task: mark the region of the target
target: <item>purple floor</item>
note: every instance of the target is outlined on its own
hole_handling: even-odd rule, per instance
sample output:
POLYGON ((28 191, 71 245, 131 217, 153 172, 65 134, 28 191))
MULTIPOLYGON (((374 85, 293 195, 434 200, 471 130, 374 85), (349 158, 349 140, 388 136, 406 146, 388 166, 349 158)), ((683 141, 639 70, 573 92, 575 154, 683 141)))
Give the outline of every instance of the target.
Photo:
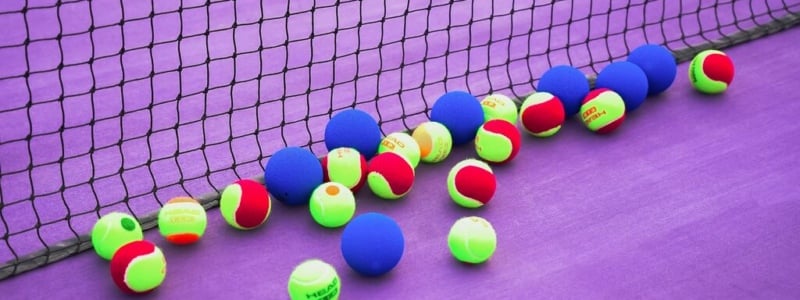
MULTIPOLYGON (((474 155, 469 147, 458 148, 443 164, 420 166, 414 190, 405 198, 396 202, 377 200, 366 190, 358 194, 358 212, 379 211, 396 218, 406 234, 407 250, 396 270, 380 279, 363 279, 349 270, 338 252, 339 230, 324 230, 314 224, 304 207, 290 209, 277 204, 267 225, 254 232, 239 232, 226 226, 217 209, 211 210, 208 232, 202 243, 186 248, 171 247, 152 230, 145 235, 164 249, 169 263, 167 281, 149 297, 164 299, 189 298, 285 298, 285 282, 293 266, 306 258, 319 257, 335 265, 342 279, 342 299, 362 299, 607 298, 734 299, 738 298, 793 299, 800 297, 800 264, 795 256, 800 252, 800 205, 799 142, 800 126, 793 116, 800 110, 794 83, 800 56, 789 49, 800 36, 798 28, 727 50, 738 66, 735 83, 727 93, 718 97, 701 96, 690 88, 686 78, 686 64, 680 65, 678 81, 663 97, 651 99, 612 136, 593 136, 573 120, 553 139, 526 138, 518 158, 508 166, 495 168, 500 187, 492 203, 480 210, 459 209, 448 198, 444 183, 448 168, 461 159, 474 155), (459 217, 476 214, 492 221, 500 237, 497 253, 485 266, 469 267, 454 262, 446 249, 446 235, 451 223, 459 217)), ((7 299, 107 299, 121 297, 108 276, 107 263, 88 252, 74 258, 1 282, 0 293, 7 299)))
MULTIPOLYGON (((315 9, 293 2, 289 9, 294 15, 286 22, 280 0, 263 7, 262 33, 254 23, 262 13, 234 7, 258 7, 258 1, 216 2, 206 10, 201 1, 183 1, 184 12, 160 14, 150 26, 148 18, 115 26, 123 12, 112 10, 120 1, 92 1, 96 30, 90 42, 87 34, 66 35, 83 30, 88 13, 85 1, 62 5, 60 27, 48 8, 30 14, 28 35, 32 40, 52 38, 60 30, 65 36, 60 46, 49 39, 14 48, 27 36, 16 14, 0 14, 0 23, 10 30, 0 38, 0 211, 0 235, 10 236, 0 244, 0 263, 24 254, 88 231, 98 216, 93 211, 129 210, 140 216, 151 213, 171 197, 186 194, 198 196, 221 188, 237 178, 258 176, 268 155, 286 145, 310 145, 317 154, 325 153, 321 140, 328 111, 355 104, 381 118, 385 133, 412 127, 425 119, 424 111, 444 90, 467 89, 480 96, 494 90, 519 96, 531 93, 534 81, 552 64, 571 63, 590 75, 644 41, 664 43, 676 50, 737 31, 732 22, 746 28, 769 20, 771 16, 749 17, 784 6, 800 11, 800 1, 736 2, 713 6, 704 1, 651 1, 621 9, 626 3, 594 1, 591 6, 573 8, 568 1, 549 4, 497 1, 489 8, 465 1, 454 4, 342 2, 339 7, 315 9), (30 95, 20 75, 30 68, 30 95), (98 58, 90 71, 85 62, 92 55, 98 58), (245 25, 226 31, 234 18, 245 25), (200 35, 208 25, 212 31, 207 40, 200 35), (315 37, 307 40, 312 17, 315 37), (131 51, 115 55, 122 45, 131 51), (143 46, 156 43, 151 53, 143 46)), ((612 136, 600 137, 590 134, 574 119, 553 139, 526 138, 516 162, 495 169, 500 187, 493 203, 480 210, 459 209, 448 199, 444 181, 450 166, 474 154, 469 147, 458 148, 444 164, 419 166, 414 191, 399 202, 377 200, 366 189, 359 194, 358 212, 381 211, 397 219, 406 234, 407 250, 398 268, 382 279, 362 279, 348 269, 338 251, 339 230, 323 230, 313 223, 305 208, 289 209, 277 203, 269 222, 258 231, 241 233, 226 226, 217 209, 210 210, 208 233, 200 244, 184 249, 168 245, 152 230, 146 236, 164 249, 169 263, 168 279, 152 298, 285 298, 285 283, 294 264, 315 256, 334 264, 342 277, 344 299, 543 298, 742 298, 795 299, 800 297, 800 265, 794 257, 800 252, 799 186, 800 127, 792 115, 800 109, 793 86, 800 58, 794 49, 800 28, 729 49, 738 69, 732 90, 720 97, 701 96, 688 87, 685 63, 673 88, 660 98, 651 99, 612 136), (492 221, 500 238, 497 254, 487 265, 466 268, 449 258, 445 238, 450 225, 460 216, 480 215, 492 221)), ((0 299, 120 298, 108 275, 107 264, 90 252, 0 282, 0 299)), ((125 19, 147 16, 149 1, 125 1, 125 19)), ((174 11, 180 1, 157 1, 155 12, 174 11)), ((2 1, 0 12, 18 10, 22 1, 2 1)), ((333 1, 316 1, 321 8, 333 1)))

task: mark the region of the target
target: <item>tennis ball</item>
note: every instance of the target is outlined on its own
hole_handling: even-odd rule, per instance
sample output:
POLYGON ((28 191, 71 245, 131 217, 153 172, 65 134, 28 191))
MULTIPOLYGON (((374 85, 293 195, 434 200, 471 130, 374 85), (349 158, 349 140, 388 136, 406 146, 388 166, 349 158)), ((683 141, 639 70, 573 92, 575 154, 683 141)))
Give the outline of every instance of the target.
POLYGON ((459 205, 468 208, 476 208, 481 207, 489 202, 492 198, 496 190, 496 179, 489 165, 481 161, 474 159, 467 159, 458 163, 450 170, 447 180, 447 187, 452 200, 459 205))
POLYGON ((319 259, 309 259, 296 266, 289 277, 287 289, 291 300, 304 300, 311 299, 320 300, 324 299, 329 300, 335 300, 339 298, 341 286, 341 283, 335 268, 329 264, 319 259))
POLYGON ((295 147, 286 147, 273 154, 266 164, 264 174, 265 183, 274 198, 286 205, 293 206, 307 204, 314 189, 318 186, 323 183, 323 170, 319 159, 309 150, 305 148, 295 147))
POLYGON ((530 95, 524 101, 520 110, 520 117, 522 128, 530 134, 536 137, 549 137, 557 133, 560 129, 566 118, 564 107, 559 99, 555 96, 546 92, 538 92, 530 95))
POLYGON ((577 113, 580 108, 581 102, 588 93, 590 89, 588 80, 584 74, 579 70, 571 66, 563 65, 559 65, 550 69, 543 74, 538 84, 537 91, 550 93, 558 98, 562 103, 566 116, 571 116, 577 113))
POLYGON ((502 94, 491 94, 484 98, 481 102, 484 114, 484 122, 494 119, 503 119, 513 124, 517 124, 518 113, 516 105, 512 99, 502 94))
POLYGON ((355 109, 348 109, 336 113, 329 121, 326 126, 324 134, 325 145, 328 151, 342 147, 347 147, 354 148, 368 159, 375 155, 378 149, 382 136, 380 128, 375 119, 363 110, 355 109))
POLYGON ((627 61, 613 62, 607 66, 597 75, 596 84, 596 88, 606 88, 612 90, 621 96, 625 104, 625 111, 629 113, 637 109, 645 100, 648 94, 648 78, 644 71, 635 64, 627 61))
POLYGON ((332 228, 340 227, 348 222, 353 216, 355 212, 355 199, 352 191, 342 184, 334 182, 327 182, 319 186, 312 194, 309 205, 309 209, 313 219, 319 224, 325 227, 332 228))
POLYGON ((390 134, 383 139, 379 148, 378 153, 393 152, 399 154, 408 160, 411 164, 413 168, 417 167, 421 157, 421 150, 415 139, 409 134, 400 132, 396 132, 390 134))
POLYGON ((241 179, 227 186, 222 192, 220 202, 220 210, 224 218, 229 225, 240 230, 249 230, 254 229, 260 226, 266 221, 270 214, 271 210, 271 200, 267 190, 261 183, 248 179, 241 179))
POLYGON ((368 172, 367 179, 368 185, 375 195, 381 198, 391 200, 400 198, 406 195, 412 188, 415 176, 414 168, 411 165, 405 158, 394 152, 385 152, 377 155, 371 159, 368 165, 368 172))
POLYGON ((590 130, 600 134, 604 134, 612 132, 618 128, 624 120, 626 112, 626 107, 625 103, 620 95, 613 91, 605 88, 592 90, 587 96, 581 108, 581 117, 584 124, 590 130))
POLYGON ((627 61, 634 63, 642 69, 646 75, 648 82, 648 95, 653 96, 662 93, 670 87, 676 78, 677 70, 677 63, 675 58, 671 52, 664 46, 655 44, 645 44, 634 49, 629 55, 627 61))
POLYGON ((359 153, 356 149, 347 147, 341 147, 331 151, 322 159, 321 163, 323 170, 323 182, 337 182, 342 184, 348 188, 354 193, 361 189, 366 180, 367 162, 364 156, 359 153))
POLYGON ((452 149, 452 137, 448 129, 443 124, 436 122, 430 121, 428 122, 424 122, 414 129, 412 136, 416 141, 419 146, 420 150, 421 161, 428 163, 437 163, 442 161, 448 157, 452 149))
POLYGON ((473 140, 479 127, 484 123, 484 116, 483 109, 479 101, 472 95, 463 91, 453 91, 445 94, 436 100, 431 109, 429 120, 440 123, 447 128, 452 136, 452 141, 454 145, 463 145, 473 140))
POLYGON ((505 163, 514 159, 520 150, 521 138, 521 134, 515 125, 503 119, 494 119, 487 122, 480 127, 476 136, 475 143, 476 151, 479 157, 487 161, 495 163, 505 163))
POLYGON ((697 54, 690 63, 689 72, 689 77, 694 88, 701 92, 708 94, 718 94, 724 92, 732 82, 735 74, 735 70, 733 62, 729 56, 722 51, 714 50, 706 50, 697 54))
POLYGON ((361 275, 371 277, 380 276, 387 273, 396 267, 402 258, 404 250, 404 235, 399 225, 392 218, 380 213, 371 212, 357 216, 346 226, 342 233, 340 246, 342 255, 349 267, 361 275))
POLYGON ((110 260, 118 249, 129 242, 138 241, 143 239, 143 232, 140 224, 135 218, 128 214, 117 212, 112 212, 101 217, 94 225, 91 234, 91 240, 93 248, 98 255, 106 260, 110 260))
POLYGON ((201 204, 195 200, 189 197, 177 197, 170 200, 159 210, 158 219, 158 227, 161 235, 165 237, 168 242, 179 245, 191 244, 202 238, 207 226, 207 213, 201 204))
POLYGON ((166 261, 163 252, 151 242, 143 240, 128 243, 119 249, 112 258, 110 264, 110 272, 113 280, 120 290, 132 294, 141 294, 149 292, 160 286, 163 282, 166 276, 166 261))
POLYGON ((493 256, 497 245, 497 239, 495 230, 492 226, 486 219, 475 216, 460 218, 452 226, 448 234, 448 246, 453 256, 458 260, 462 262, 476 264, 483 263, 493 256))

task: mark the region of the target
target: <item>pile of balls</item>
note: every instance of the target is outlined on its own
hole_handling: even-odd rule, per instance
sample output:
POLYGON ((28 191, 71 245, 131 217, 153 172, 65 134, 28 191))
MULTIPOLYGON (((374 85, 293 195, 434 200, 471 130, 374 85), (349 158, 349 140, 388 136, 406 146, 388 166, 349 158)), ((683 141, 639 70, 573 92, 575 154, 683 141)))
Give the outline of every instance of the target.
MULTIPOLYGON (((384 136, 377 121, 364 110, 350 109, 333 114, 325 129, 325 143, 328 153, 320 159, 304 147, 286 147, 274 153, 264 167, 264 183, 244 178, 231 184, 222 191, 219 204, 222 216, 229 225, 239 230, 252 230, 264 225, 270 215, 273 199, 287 206, 307 206, 311 218, 323 228, 341 228, 340 251, 347 265, 360 275, 373 277, 388 273, 400 263, 405 247, 404 233, 397 222, 385 214, 369 212, 356 216, 356 194, 366 187, 375 196, 392 202, 408 195, 414 185, 416 170, 420 163, 433 164, 444 162, 454 146, 472 144, 477 157, 458 161, 451 168, 445 182, 454 205, 475 209, 490 204, 498 185, 492 166, 511 162, 518 155, 522 141, 521 129, 535 137, 544 138, 556 135, 568 117, 578 114, 586 128, 600 134, 607 134, 619 128, 627 114, 639 108, 647 97, 661 94, 673 84, 677 70, 675 58, 664 46, 644 45, 632 51, 626 61, 611 63, 599 73, 593 91, 586 76, 572 66, 556 66, 544 73, 535 92, 526 98, 520 106, 507 96, 497 93, 479 99, 465 91, 450 91, 438 98, 430 109, 430 120, 419 125, 410 132, 395 132, 384 136)), ((100 218, 93 229, 91 238, 96 254, 110 262, 112 279, 121 290, 131 293, 146 293, 161 285, 166 276, 166 260, 160 249, 143 238, 141 225, 130 215, 114 212, 100 218)), ((477 215, 457 219, 450 227, 446 242, 455 260, 471 264, 485 263, 493 256, 497 247, 497 234, 489 221, 477 215)), ((177 197, 162 206, 158 216, 158 230, 168 242, 180 245, 192 244, 202 237, 207 225, 206 210, 190 197, 177 197)), ((288 276, 287 291, 291 299, 338 299, 341 289, 341 282, 334 267, 318 258, 310 258, 297 266, 288 276)), ((690 65, 689 76, 694 87, 701 92, 715 94, 725 91, 733 78, 733 63, 724 53, 713 49, 698 54, 690 65)))

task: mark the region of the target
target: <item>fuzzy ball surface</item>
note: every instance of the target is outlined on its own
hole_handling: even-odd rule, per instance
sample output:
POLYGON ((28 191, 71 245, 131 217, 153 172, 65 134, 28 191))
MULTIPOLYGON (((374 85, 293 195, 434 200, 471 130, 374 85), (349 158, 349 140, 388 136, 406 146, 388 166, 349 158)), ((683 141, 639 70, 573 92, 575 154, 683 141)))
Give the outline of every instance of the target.
POLYGON ((223 217, 228 224, 233 227, 240 230, 251 230, 259 227, 266 222, 271 212, 271 199, 267 190, 261 183, 250 179, 241 179, 229 185, 223 190, 220 200, 220 211, 223 217))
POLYGON ((536 137, 549 137, 554 135, 558 132, 565 121, 566 115, 564 107, 559 99, 555 95, 545 92, 538 92, 527 96, 520 109, 520 117, 522 128, 530 134, 536 137))
POLYGON ((342 147, 331 150, 322 160, 321 163, 323 170, 323 182, 338 182, 349 188, 354 193, 358 192, 366 182, 367 166, 367 162, 365 157, 359 153, 356 149, 347 147, 342 147))
POLYGON ((114 254, 125 244, 143 239, 143 232, 140 223, 132 216, 128 214, 119 212, 112 212, 101 217, 94 225, 91 234, 91 239, 92 245, 97 255, 107 260, 111 260, 114 254))
POLYGON ((490 162, 499 164, 506 163, 514 159, 519 152, 521 145, 521 134, 517 127, 513 124, 503 119, 493 119, 482 125, 479 130, 475 140, 475 146, 478 156, 483 159, 490 162))
POLYGON ((436 122, 430 121, 428 122, 424 122, 414 129, 412 136, 416 141, 419 146, 420 150, 421 161, 427 163, 437 163, 442 161, 448 157, 453 147, 452 137, 448 129, 443 124, 436 122))
POLYGON ((486 205, 493 197, 495 193, 497 184, 495 176, 490 166, 484 162, 476 159, 467 159, 458 163, 450 170, 447 180, 447 188, 452 200, 459 205, 468 208, 477 208, 486 205))
POLYGON ((707 50, 697 54, 692 61, 689 68, 689 77, 692 84, 695 89, 703 93, 710 94, 720 94, 727 90, 734 78, 735 74, 735 69, 733 61, 728 55, 721 51, 715 50, 707 50))

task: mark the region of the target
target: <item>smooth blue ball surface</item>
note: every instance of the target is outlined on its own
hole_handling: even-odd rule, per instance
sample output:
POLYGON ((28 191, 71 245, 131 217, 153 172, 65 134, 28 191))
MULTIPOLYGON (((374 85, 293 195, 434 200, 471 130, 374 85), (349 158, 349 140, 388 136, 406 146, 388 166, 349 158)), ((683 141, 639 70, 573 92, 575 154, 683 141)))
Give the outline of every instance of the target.
POLYGON ((561 101, 567 117, 571 116, 577 113, 580 109, 581 103, 588 94, 590 90, 589 83, 585 75, 579 70, 571 66, 563 65, 559 65, 550 69, 543 74, 538 84, 537 92, 547 92, 559 98, 561 101))
POLYGON ((431 109, 430 120, 441 123, 451 132, 453 145, 463 145, 473 140, 484 121, 484 115, 482 107, 479 101, 475 96, 463 91, 453 91, 445 94, 438 98, 431 109))
POLYGON ((608 64, 597 76, 596 85, 597 88, 608 88, 618 93, 624 100, 626 108, 626 113, 636 110, 645 100, 648 94, 648 80, 644 71, 635 64, 625 61, 608 64))
POLYGON ((342 147, 348 147, 356 149, 360 153, 368 160, 376 154, 382 138, 382 133, 375 119, 367 113, 358 109, 349 109, 338 112, 331 118, 326 126, 324 137, 326 146, 328 151, 342 147))
POLYGON ((314 189, 323 183, 323 173, 321 163, 312 152, 304 148, 294 147, 287 147, 276 152, 268 161, 265 167, 264 179, 267 189, 272 196, 279 201, 287 205, 300 205, 308 203, 314 189))
POLYGON ((364 276, 374 277, 382 275, 390 271, 399 263, 404 251, 404 237, 401 229, 395 221, 386 215, 372 212, 360 215, 350 221, 346 226, 341 235, 341 252, 347 264, 355 271, 364 276))
POLYGON ((628 61, 635 64, 641 68, 647 76, 648 82, 648 95, 653 96, 661 93, 668 89, 673 83, 676 77, 677 71, 677 66, 676 59, 666 47, 659 45, 651 44, 647 44, 637 48, 629 54, 628 61))

